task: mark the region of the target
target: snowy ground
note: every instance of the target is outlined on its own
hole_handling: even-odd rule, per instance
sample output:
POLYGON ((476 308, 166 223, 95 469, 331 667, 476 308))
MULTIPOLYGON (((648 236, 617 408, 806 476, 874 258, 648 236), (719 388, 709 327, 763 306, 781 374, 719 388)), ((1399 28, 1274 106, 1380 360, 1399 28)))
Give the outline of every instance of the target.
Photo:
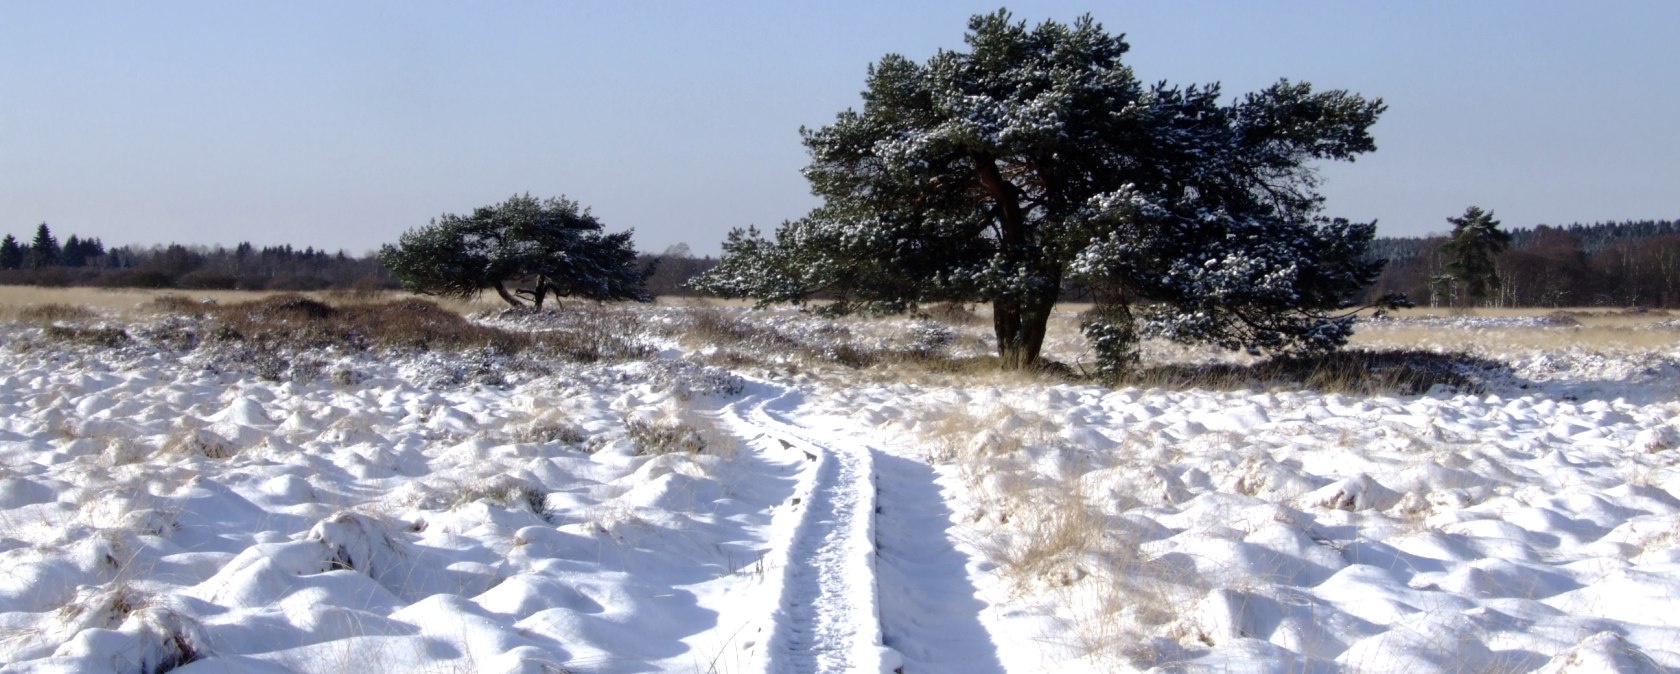
MULTIPOLYGON (((376 352, 320 348, 278 371, 131 324, 120 344, 58 343, 31 322, 0 328, 0 333, 0 671, 973 672, 1032 671, 1668 671, 1680 667, 1680 331, 1658 326, 1641 349, 1573 344, 1559 321, 1437 319, 1371 324, 1364 341, 1420 330, 1439 337, 1499 328, 1558 332, 1559 348, 1479 351, 1501 367, 1479 373, 1484 390, 1364 396, 1276 388, 1230 392, 1065 385, 1046 380, 918 375, 880 363, 849 371, 873 352, 968 352, 983 347, 983 324, 942 331, 908 320, 838 324, 780 312, 752 317, 759 338, 741 338, 733 311, 647 310, 649 358, 607 363, 525 362, 492 353, 376 352)), ((499 317, 491 322, 524 330, 551 330, 550 321, 499 317)), ((1068 363, 1079 359, 1075 339, 1051 344, 1068 363)))

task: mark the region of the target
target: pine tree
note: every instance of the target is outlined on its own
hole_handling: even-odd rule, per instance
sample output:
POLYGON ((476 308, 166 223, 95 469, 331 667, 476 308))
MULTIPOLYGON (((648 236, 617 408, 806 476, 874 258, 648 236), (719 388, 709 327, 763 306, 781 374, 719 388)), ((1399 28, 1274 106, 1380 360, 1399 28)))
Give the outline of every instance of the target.
POLYGON ((83 258, 91 264, 98 265, 102 264, 101 258, 106 255, 106 251, 100 238, 85 238, 82 240, 83 258))
POLYGON ((1143 85, 1120 59, 1130 46, 1086 16, 1068 25, 1048 21, 1032 29, 1001 11, 971 18, 966 51, 940 51, 923 64, 890 54, 869 69, 862 111, 844 110, 830 126, 801 132, 812 159, 804 174, 824 203, 805 218, 782 225, 771 239, 752 228, 730 232, 721 264, 695 282, 697 288, 720 295, 799 303, 821 295, 839 300, 830 308, 898 310, 920 303, 956 299, 990 302, 1001 361, 1006 368, 1030 367, 1038 360, 1051 310, 1069 278, 1104 290, 1090 333, 1123 354, 1130 343, 1148 334, 1248 349, 1330 349, 1346 342, 1352 318, 1329 315, 1379 272, 1383 263, 1363 260, 1375 226, 1323 218, 1310 161, 1347 160, 1376 148, 1367 130, 1385 108, 1381 101, 1285 81, 1225 105, 1218 87, 1143 85))
POLYGON ((73 234, 65 240, 62 250, 61 261, 64 266, 71 267, 83 267, 86 262, 85 253, 82 241, 73 234))
POLYGON ((381 247, 380 262, 410 291, 446 296, 469 297, 486 288, 494 289, 503 300, 514 307, 525 306, 524 296, 539 310, 547 296, 610 300, 629 299, 648 302, 629 231, 604 235, 602 223, 576 202, 562 198, 538 200, 527 195, 515 196, 500 204, 478 208, 469 216, 445 214, 428 225, 403 233, 398 244, 381 247), (510 282, 531 281, 531 288, 509 289, 510 282))
POLYGON ((1479 207, 1471 206, 1459 217, 1446 219, 1455 226, 1443 248, 1448 260, 1442 272, 1471 303, 1480 303, 1501 286, 1495 263, 1497 256, 1511 244, 1512 236, 1499 228, 1500 223, 1491 211, 1484 212, 1479 207))
POLYGON ((31 245, 28 258, 29 266, 33 268, 39 268, 58 264, 61 259, 61 249, 58 242, 51 232, 47 224, 43 222, 39 226, 31 245))
POLYGON ((25 261, 25 250, 14 236, 7 234, 0 242, 0 269, 20 269, 25 261))

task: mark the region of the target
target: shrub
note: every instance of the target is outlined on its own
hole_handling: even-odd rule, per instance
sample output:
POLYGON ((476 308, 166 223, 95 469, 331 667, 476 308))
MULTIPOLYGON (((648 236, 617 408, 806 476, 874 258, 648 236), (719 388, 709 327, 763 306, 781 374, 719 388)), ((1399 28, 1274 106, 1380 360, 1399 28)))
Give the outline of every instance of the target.
POLYGON ((79 327, 55 325, 50 325, 43 328, 43 336, 50 341, 66 343, 75 343, 107 348, 114 348, 122 346, 132 341, 130 335, 121 328, 111 327, 79 327))
POLYGON ((926 354, 931 354, 942 350, 952 342, 953 336, 951 329, 940 323, 930 320, 924 320, 916 323, 912 329, 913 344, 911 349, 926 354))
POLYGON ((155 297, 143 307, 152 312, 169 315, 196 317, 207 315, 209 307, 213 304, 191 299, 182 295, 166 294, 155 297))
POLYGON ((1095 374, 1101 377, 1117 377, 1135 368, 1139 359, 1138 338, 1135 322, 1128 311, 1120 307, 1104 307, 1087 312, 1081 316, 1080 328, 1090 344, 1094 354, 1095 374))
POLYGON ((585 362, 634 358, 645 356, 649 350, 639 339, 644 329, 641 317, 634 312, 612 309, 600 303, 573 303, 571 309, 562 311, 555 327, 536 336, 544 346, 555 349, 570 359, 585 362))
POLYGON ((1249 365, 1215 364, 1158 366, 1122 375, 1116 381, 1129 385, 1186 388, 1237 389, 1261 386, 1296 386, 1327 392, 1374 394, 1379 393, 1422 394, 1437 386, 1464 391, 1480 391, 1484 380, 1510 368, 1496 361, 1460 353, 1440 353, 1418 350, 1351 350, 1309 356, 1279 357, 1249 365))
POLYGON ((508 474, 502 474, 462 487, 455 500, 455 507, 481 501, 491 501, 512 509, 523 509, 543 517, 546 512, 546 495, 533 482, 508 474))
POLYGON ((238 287, 238 280, 232 275, 218 270, 208 269, 199 269, 183 275, 177 280, 176 285, 182 288, 205 290, 230 290, 238 287))
POLYGON ((626 431, 635 448, 635 454, 639 456, 649 456, 674 453, 702 453, 705 449, 707 444, 704 436, 699 430, 688 424, 675 421, 658 421, 637 417, 630 417, 625 420, 626 431))
POLYGON ((19 310, 19 318, 24 321, 39 323, 43 325, 64 322, 84 322, 93 320, 97 318, 97 314, 85 307, 56 303, 51 303, 40 305, 32 305, 19 310))
POLYGON ((514 442, 530 444, 552 444, 557 443, 582 447, 589 439, 585 431, 577 424, 567 421, 549 421, 533 423, 512 433, 511 438, 514 442))

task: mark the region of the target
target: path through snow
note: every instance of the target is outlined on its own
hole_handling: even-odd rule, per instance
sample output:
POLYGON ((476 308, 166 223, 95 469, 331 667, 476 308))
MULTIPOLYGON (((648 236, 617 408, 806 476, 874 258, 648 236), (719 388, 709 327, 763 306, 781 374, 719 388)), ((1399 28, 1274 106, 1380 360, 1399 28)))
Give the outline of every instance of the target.
POLYGON ((804 406, 804 393, 765 382, 756 382, 746 398, 725 410, 744 435, 770 437, 786 449, 801 452, 815 464, 809 483, 794 499, 801 512, 786 539, 772 553, 771 568, 780 568, 775 611, 769 620, 762 665, 767 672, 1002 672, 991 638, 977 617, 984 604, 977 600, 967 574, 968 558, 953 547, 945 536, 951 517, 927 464, 878 451, 838 430, 799 425, 815 419, 804 406))

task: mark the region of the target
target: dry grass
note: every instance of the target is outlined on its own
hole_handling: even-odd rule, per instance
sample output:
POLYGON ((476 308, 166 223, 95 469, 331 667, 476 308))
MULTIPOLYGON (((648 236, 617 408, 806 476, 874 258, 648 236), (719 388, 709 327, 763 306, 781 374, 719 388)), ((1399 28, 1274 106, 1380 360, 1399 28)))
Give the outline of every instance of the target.
MULTIPOLYGON (((119 316, 130 316, 160 297, 173 296, 185 298, 197 303, 235 304, 254 302, 281 295, 299 295, 331 305, 380 303, 416 298, 414 294, 398 291, 371 291, 341 290, 300 293, 285 291, 185 290, 0 285, 0 320, 29 320, 20 315, 26 308, 44 305, 61 305, 81 308, 98 313, 119 316)), ((477 298, 466 300, 427 297, 426 300, 457 313, 465 314, 489 309, 506 308, 505 304, 492 295, 483 295, 477 298)))
POLYGON ((686 400, 670 399, 654 408, 633 411, 624 416, 624 427, 634 455, 641 456, 683 455, 706 455, 725 460, 733 458, 737 447, 736 439, 716 423, 713 417, 696 412, 686 400))
POLYGON ((1662 310, 1632 310, 1615 308, 1517 309, 1490 309, 1458 310, 1419 308, 1390 313, 1398 319, 1467 319, 1467 328, 1448 325, 1422 325, 1404 320, 1392 324, 1368 323, 1360 325, 1350 345, 1377 348, 1418 348, 1478 353, 1575 348, 1647 350, 1672 346, 1680 340, 1680 331, 1671 326, 1679 314, 1662 310), (1474 319, 1521 319, 1546 318, 1555 324, 1544 326, 1504 327, 1468 327, 1474 319))
POLYGON ((1099 667, 1119 669, 1157 666, 1163 654, 1153 651, 1152 640, 1171 629, 1183 610, 1208 590, 1207 582, 1188 569, 1149 556, 1137 531, 1115 517, 1117 505, 1088 493, 1085 477, 1103 458, 1066 445, 1058 434, 1060 423, 1045 414, 1000 404, 973 408, 955 406, 929 410, 916 422, 915 433, 931 461, 951 465, 967 487, 964 518, 971 523, 964 535, 1018 595, 1051 599, 1056 619, 1066 624, 1061 643, 1099 667), (1045 471, 1044 460, 1059 464, 1061 468, 1045 471))
POLYGON ((1375 349, 1355 348, 1323 355, 1273 358, 1249 364, 1196 363, 1160 365, 1140 370, 1118 382, 1129 386, 1166 388, 1180 390, 1196 388, 1222 390, 1257 388, 1303 388, 1322 392, 1362 394, 1398 393, 1405 395, 1422 394, 1437 386, 1464 391, 1479 390, 1482 382, 1489 374, 1506 369, 1501 363, 1461 353, 1440 353, 1415 349, 1375 349))
POLYGON ((1657 327, 1655 321, 1630 322, 1624 325, 1616 325, 1613 319, 1607 325, 1550 328, 1534 327, 1459 329, 1411 325, 1389 326, 1362 326, 1350 341, 1350 346, 1377 349, 1414 348, 1496 354, 1516 351, 1579 348, 1627 350, 1648 350, 1672 347, 1680 341, 1680 330, 1657 327))
POLYGON ((336 307, 302 295, 283 293, 248 302, 221 304, 203 304, 172 295, 159 296, 138 310, 193 319, 195 323, 178 328, 201 331, 197 339, 222 343, 245 343, 267 347, 317 348, 346 347, 357 350, 379 347, 422 350, 491 347, 510 353, 532 344, 529 337, 471 323, 459 314, 429 302, 409 299, 375 304, 353 304, 336 307))

